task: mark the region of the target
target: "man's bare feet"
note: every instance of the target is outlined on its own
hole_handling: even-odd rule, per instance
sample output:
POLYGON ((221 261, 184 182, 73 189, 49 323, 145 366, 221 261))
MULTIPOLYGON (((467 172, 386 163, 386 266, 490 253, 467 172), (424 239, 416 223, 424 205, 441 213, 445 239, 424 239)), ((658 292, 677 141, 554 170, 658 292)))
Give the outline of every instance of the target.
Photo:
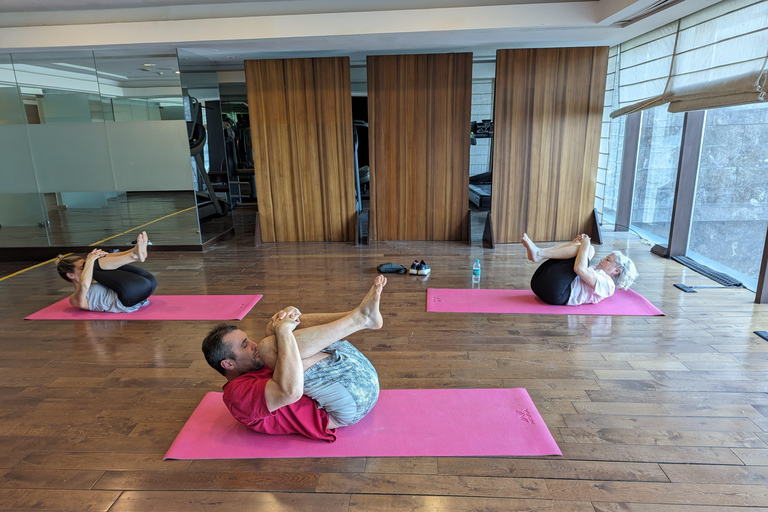
POLYGON ((373 285, 356 310, 364 317, 364 328, 369 329, 380 329, 383 325, 383 320, 379 308, 381 293, 384 287, 387 283, 386 277, 379 275, 375 280, 373 285))
POLYGON ((136 237, 136 244, 134 248, 134 253, 139 262, 144 262, 147 257, 148 234, 144 231, 136 237))
POLYGON ((534 263, 539 262, 542 258, 539 254, 539 249, 530 239, 526 233, 522 236, 521 241, 525 247, 527 252, 527 258, 534 263))

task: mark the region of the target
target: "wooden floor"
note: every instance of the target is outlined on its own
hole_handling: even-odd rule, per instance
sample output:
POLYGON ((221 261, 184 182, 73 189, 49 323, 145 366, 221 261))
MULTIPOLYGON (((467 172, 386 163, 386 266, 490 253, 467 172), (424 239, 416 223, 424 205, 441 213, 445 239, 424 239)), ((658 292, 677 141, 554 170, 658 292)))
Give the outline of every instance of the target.
POLYGON ((483 270, 482 287, 525 288, 535 267, 526 262, 519 243, 488 250, 459 243, 381 243, 360 247, 344 244, 269 244, 253 247, 253 220, 239 215, 236 236, 204 253, 151 253, 145 267, 159 277, 158 294, 214 294, 261 293, 265 296, 239 326, 248 332, 259 333, 267 317, 284 305, 296 305, 305 313, 353 307, 376 276, 375 265, 389 261, 406 265, 422 257, 434 269, 429 279, 391 275, 382 302, 385 324, 381 331, 359 333, 349 339, 378 367, 382 389, 526 387, 562 450, 563 457, 498 458, 385 458, 165 461, 161 458, 205 392, 220 389, 224 379, 206 366, 200 351, 201 338, 213 322, 26 322, 22 318, 71 292, 49 264, 0 282, 0 510, 91 511, 411 511, 696 512, 768 510, 768 344, 751 331, 768 329, 768 306, 753 305, 754 293, 745 290, 705 289, 685 295, 672 284, 710 285, 714 283, 677 264, 654 256, 630 233, 606 233, 607 244, 597 249, 600 256, 615 248, 629 252, 642 272, 635 289, 668 314, 664 317, 623 317, 447 314, 425 313, 425 292, 428 287, 470 287, 471 262, 480 257, 483 270))

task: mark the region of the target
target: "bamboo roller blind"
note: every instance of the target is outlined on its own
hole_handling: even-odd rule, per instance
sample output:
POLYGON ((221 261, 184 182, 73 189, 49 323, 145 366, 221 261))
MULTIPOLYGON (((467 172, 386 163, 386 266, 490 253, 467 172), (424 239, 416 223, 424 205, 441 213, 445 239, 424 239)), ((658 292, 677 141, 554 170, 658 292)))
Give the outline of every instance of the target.
POLYGON ((371 56, 367 59, 371 184, 370 238, 374 240, 466 240, 468 218, 469 134, 471 93, 472 53, 459 54, 371 56))
POLYGON ((491 214, 495 243, 517 243, 525 231, 535 241, 569 240, 588 229, 594 201, 608 54, 608 47, 501 50, 497 51, 494 116, 493 182, 492 188, 491 214))
POLYGON ((262 241, 267 242, 306 241, 349 241, 354 239, 354 172, 350 74, 348 58, 328 58, 245 61, 245 70, 262 241))

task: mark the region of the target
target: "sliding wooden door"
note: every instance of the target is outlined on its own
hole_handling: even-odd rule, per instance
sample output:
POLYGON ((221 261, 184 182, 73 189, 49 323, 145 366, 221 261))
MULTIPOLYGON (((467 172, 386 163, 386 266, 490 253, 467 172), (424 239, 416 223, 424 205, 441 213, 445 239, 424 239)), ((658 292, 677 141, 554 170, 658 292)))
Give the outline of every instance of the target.
POLYGON ((263 60, 245 61, 245 68, 262 241, 267 242, 306 241, 353 241, 355 224, 353 138, 349 58, 334 58, 263 60))
POLYGON ((467 227, 472 53, 456 54, 376 56, 367 59, 371 183, 370 236, 374 240, 466 240, 467 227))
POLYGON ((518 242, 525 231, 535 241, 570 240, 579 233, 588 232, 594 202, 608 55, 608 47, 502 50, 497 51, 495 92, 493 170, 491 214, 495 243, 518 242))

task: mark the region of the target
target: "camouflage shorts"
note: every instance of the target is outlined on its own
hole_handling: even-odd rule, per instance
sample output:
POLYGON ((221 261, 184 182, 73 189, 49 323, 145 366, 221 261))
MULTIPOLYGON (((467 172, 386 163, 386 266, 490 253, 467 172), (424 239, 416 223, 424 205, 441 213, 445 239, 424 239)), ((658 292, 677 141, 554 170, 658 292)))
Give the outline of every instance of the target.
POLYGON ((334 343, 322 351, 331 355, 304 371, 304 394, 316 401, 322 407, 337 426, 346 426, 354 424, 364 417, 373 407, 378 399, 379 385, 377 372, 368 359, 345 339, 334 343))

